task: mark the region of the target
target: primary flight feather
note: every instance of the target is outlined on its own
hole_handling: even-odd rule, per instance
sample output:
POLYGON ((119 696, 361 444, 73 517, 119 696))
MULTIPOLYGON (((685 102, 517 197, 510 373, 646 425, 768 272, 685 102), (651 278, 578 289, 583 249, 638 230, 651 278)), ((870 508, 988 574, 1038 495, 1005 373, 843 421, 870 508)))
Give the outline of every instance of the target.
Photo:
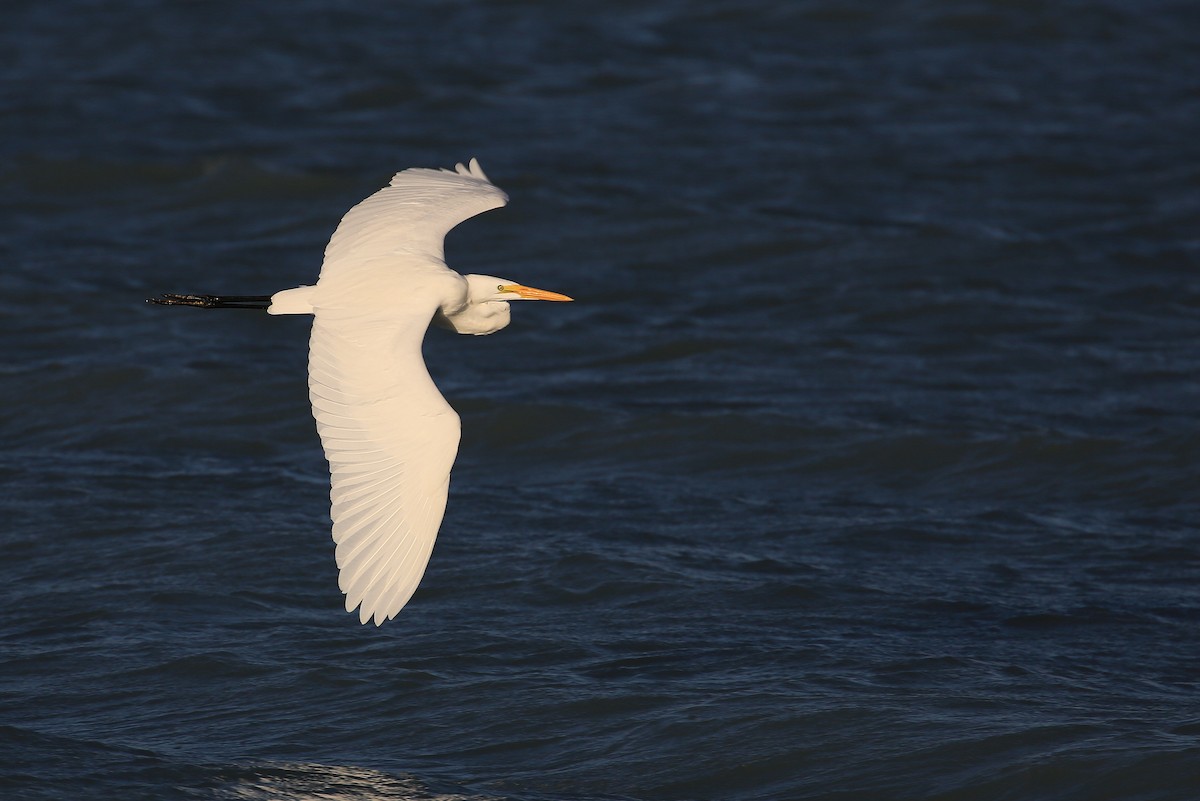
POLYGON ((258 308, 273 314, 313 314, 309 359, 309 389, 313 415, 331 471, 331 512, 339 579, 348 612, 358 608, 360 621, 380 623, 395 616, 413 595, 426 568, 445 509, 450 473, 459 446, 460 420, 429 377, 420 349, 430 322, 464 334, 489 335, 510 323, 509 300, 568 300, 572 298, 492 276, 458 274, 445 265, 443 244, 446 233, 465 219, 507 204, 507 196, 486 177, 475 158, 452 171, 415 168, 396 173, 390 184, 349 210, 327 244, 318 283, 265 296, 163 295, 150 302, 208 308, 258 308))

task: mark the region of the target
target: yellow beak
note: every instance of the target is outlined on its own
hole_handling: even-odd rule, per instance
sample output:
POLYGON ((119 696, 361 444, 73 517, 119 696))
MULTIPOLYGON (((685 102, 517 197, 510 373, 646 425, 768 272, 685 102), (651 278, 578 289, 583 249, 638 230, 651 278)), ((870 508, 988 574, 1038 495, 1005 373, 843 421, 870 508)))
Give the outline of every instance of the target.
POLYGON ((501 291, 515 293, 522 299, 533 300, 558 301, 573 301, 573 298, 562 294, 517 284, 511 284, 500 287, 501 291))

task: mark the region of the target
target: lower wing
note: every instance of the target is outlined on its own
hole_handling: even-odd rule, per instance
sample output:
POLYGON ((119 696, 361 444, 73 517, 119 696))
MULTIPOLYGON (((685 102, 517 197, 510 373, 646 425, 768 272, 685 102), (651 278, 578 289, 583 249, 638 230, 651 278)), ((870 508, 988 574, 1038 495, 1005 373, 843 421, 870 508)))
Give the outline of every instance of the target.
POLYGON ((331 471, 331 511, 340 589, 346 594, 346 611, 358 608, 361 623, 374 619, 376 626, 395 616, 413 595, 428 563, 446 505, 450 471, 457 451, 460 429, 458 417, 438 393, 420 358, 420 333, 414 347, 395 331, 377 329, 361 330, 323 321, 318 313, 311 336, 309 382, 313 413, 331 471))

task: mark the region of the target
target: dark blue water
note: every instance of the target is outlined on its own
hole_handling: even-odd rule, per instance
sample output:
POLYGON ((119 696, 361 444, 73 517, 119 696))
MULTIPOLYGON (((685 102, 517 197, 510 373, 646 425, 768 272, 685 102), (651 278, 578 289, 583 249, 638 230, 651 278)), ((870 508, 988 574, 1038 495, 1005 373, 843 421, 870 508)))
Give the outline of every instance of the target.
POLYGON ((1200 767, 1200 16, 1190 2, 712 2, 109 2, 8 3, 0 33, 0 797, 7 799, 515 799, 732 799, 1147 800, 1196 798, 1200 767), (474 155, 513 202, 464 225, 447 242, 451 265, 565 292, 579 302, 515 307, 512 327, 489 338, 430 333, 425 356, 465 425, 445 523, 422 587, 398 619, 376 630, 342 611, 329 532, 326 467, 306 404, 306 320, 144 306, 159 291, 266 293, 315 280, 324 244, 343 212, 406 166, 449 166, 474 155))

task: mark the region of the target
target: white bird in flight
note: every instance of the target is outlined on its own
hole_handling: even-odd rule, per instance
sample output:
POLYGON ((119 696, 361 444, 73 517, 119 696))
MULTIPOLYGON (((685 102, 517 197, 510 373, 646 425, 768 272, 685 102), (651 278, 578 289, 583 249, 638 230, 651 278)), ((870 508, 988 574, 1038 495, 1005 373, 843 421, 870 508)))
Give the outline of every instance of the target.
POLYGON ((422 341, 430 322, 463 334, 488 335, 510 324, 509 300, 569 301, 573 298, 492 276, 459 274, 445 265, 443 237, 461 221, 506 204, 508 195, 491 183, 475 159, 452 170, 413 168, 396 174, 389 185, 364 200, 345 214, 328 244, 317 283, 264 296, 164 295, 149 302, 196 307, 265 309, 270 314, 313 314, 308 379, 313 415, 331 471, 331 513, 340 585, 348 613, 357 608, 363 625, 373 619, 377 626, 394 617, 413 595, 425 571, 445 509, 451 469, 460 439, 460 419, 432 382, 422 356, 422 341))

